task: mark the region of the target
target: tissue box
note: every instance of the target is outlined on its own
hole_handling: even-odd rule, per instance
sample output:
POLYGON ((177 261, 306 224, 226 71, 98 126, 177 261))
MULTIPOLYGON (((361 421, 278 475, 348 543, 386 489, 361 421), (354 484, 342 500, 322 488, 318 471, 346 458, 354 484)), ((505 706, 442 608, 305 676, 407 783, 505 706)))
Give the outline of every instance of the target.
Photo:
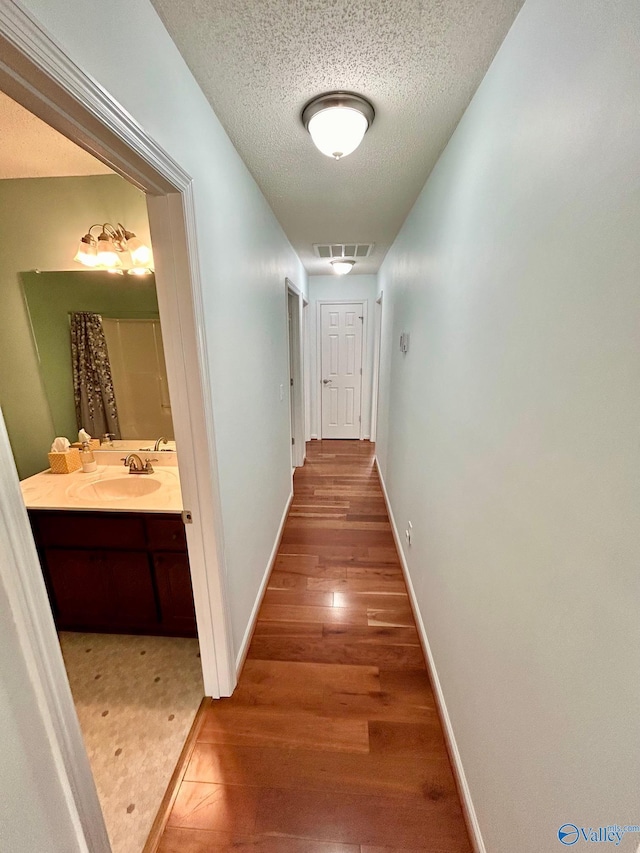
POLYGON ((51 472, 57 474, 67 474, 77 470, 81 467, 81 461, 79 449, 72 448, 65 452, 49 452, 48 456, 51 472))

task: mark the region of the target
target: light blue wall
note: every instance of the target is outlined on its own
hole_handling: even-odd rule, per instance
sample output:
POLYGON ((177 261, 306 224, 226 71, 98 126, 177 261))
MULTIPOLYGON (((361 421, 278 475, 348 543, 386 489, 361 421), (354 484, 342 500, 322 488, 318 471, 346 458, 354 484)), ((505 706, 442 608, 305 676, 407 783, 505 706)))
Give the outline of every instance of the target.
POLYGON ((236 151, 148 0, 113 0, 106 15, 99 0, 26 0, 25 4, 82 69, 92 75, 192 177, 198 234, 198 259, 201 274, 216 435, 231 616, 236 652, 240 646, 267 564, 291 486, 288 396, 280 401, 279 386, 288 382, 285 276, 306 293, 306 273, 261 192, 236 151))
MULTIPOLYGON (((399 528, 413 522, 414 544, 404 549, 487 849, 491 853, 539 853, 559 849, 558 827, 569 820, 585 827, 638 821, 640 770, 636 744, 640 701, 639 475, 640 375, 640 6, 636 0, 528 0, 520 14, 387 257, 378 278, 384 293, 384 331, 378 455, 399 528), (402 356, 397 344, 401 331, 411 332, 410 352, 402 356)), ((640 838, 630 835, 619 849, 634 851, 640 838)))

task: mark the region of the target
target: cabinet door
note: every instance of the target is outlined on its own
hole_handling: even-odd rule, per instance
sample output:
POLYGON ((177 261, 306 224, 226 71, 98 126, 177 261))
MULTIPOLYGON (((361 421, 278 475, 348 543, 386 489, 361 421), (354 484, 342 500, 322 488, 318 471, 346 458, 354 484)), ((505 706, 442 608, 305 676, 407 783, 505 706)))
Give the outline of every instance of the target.
POLYGON ((154 558, 155 568, 161 615, 162 631, 174 635, 193 637, 197 636, 195 614, 189 564, 187 555, 178 553, 155 553, 154 558))
POLYGON ((151 567, 147 553, 141 552, 56 549, 47 549, 45 553, 46 563, 59 629, 124 632, 128 630, 137 632, 157 628, 158 618, 151 567))
POLYGON ((45 554, 46 566, 49 577, 49 586, 54 598, 52 604, 57 617, 57 628, 62 629, 79 629, 106 628, 111 620, 110 579, 107 573, 103 571, 102 551, 67 550, 47 550, 45 554))
POLYGON ((140 631, 156 628, 158 624, 158 614, 153 582, 151 566, 148 554, 144 552, 128 552, 106 551, 102 554, 105 567, 110 579, 111 620, 114 630, 124 630, 128 629, 140 631))

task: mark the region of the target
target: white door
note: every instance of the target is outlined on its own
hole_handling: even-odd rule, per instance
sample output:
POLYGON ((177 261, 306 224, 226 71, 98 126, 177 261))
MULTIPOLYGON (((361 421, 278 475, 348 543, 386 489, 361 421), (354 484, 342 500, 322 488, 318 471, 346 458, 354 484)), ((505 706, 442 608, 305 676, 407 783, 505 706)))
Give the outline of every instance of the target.
POLYGON ((321 380, 322 438, 360 439, 362 372, 363 303, 347 304, 321 304, 321 380))

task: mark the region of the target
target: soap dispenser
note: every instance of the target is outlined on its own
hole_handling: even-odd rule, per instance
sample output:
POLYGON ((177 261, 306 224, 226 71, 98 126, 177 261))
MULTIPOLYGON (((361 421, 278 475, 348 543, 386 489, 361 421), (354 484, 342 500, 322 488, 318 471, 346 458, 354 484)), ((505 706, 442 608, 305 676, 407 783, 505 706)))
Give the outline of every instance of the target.
POLYGON ((88 473, 95 472, 97 469, 97 464, 93 453, 87 440, 82 443, 82 447, 80 454, 83 472, 88 473))

